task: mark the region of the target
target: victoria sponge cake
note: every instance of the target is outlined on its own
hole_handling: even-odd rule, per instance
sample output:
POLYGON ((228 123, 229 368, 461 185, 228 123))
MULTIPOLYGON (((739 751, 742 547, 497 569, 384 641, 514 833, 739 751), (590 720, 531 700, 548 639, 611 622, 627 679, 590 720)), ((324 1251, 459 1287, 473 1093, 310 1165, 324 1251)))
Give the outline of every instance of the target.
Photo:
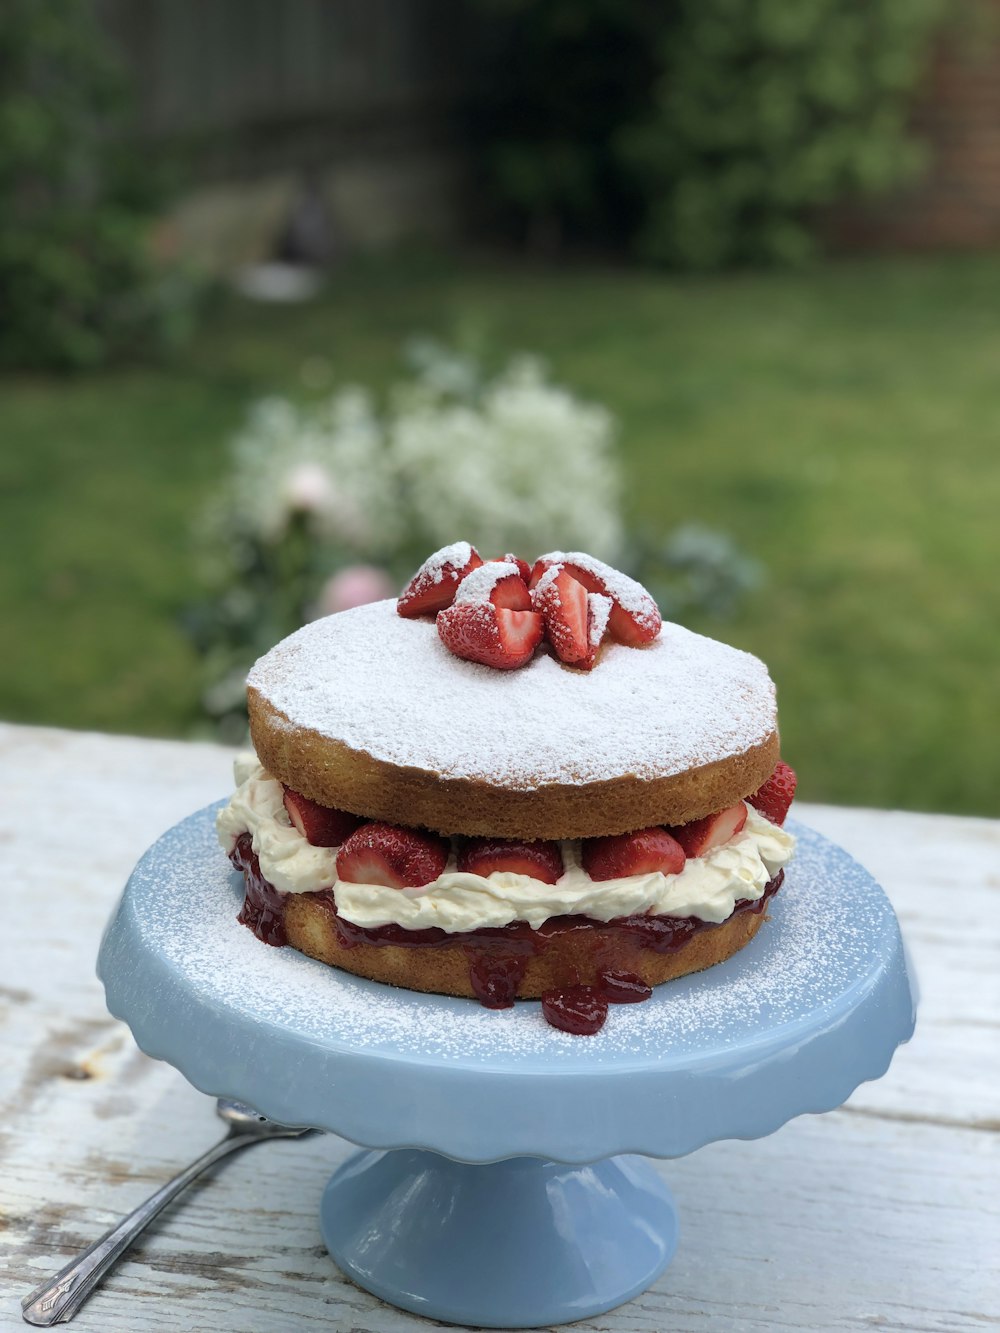
POLYGON ((746 653, 666 622, 642 586, 583 552, 552 552, 530 566, 513 555, 485 562, 467 542, 457 542, 428 558, 398 600, 370 604, 311 622, 258 660, 247 681, 253 755, 239 764, 237 791, 218 817, 219 839, 246 881, 242 919, 266 944, 287 944, 329 964, 385 984, 473 998, 496 1008, 539 997, 544 1018, 581 1035, 599 1030, 611 1004, 644 1000, 663 981, 722 962, 747 943, 760 927, 795 842, 782 826, 795 789, 795 774, 780 758, 774 687, 762 662, 746 653))

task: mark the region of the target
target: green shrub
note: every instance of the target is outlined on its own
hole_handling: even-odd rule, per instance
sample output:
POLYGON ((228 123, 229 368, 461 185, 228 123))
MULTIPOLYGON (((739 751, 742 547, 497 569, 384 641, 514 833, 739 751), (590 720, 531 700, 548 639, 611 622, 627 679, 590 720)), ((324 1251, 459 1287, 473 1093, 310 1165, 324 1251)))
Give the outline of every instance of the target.
POLYGON ((0 367, 85 368, 180 331, 184 316, 176 282, 158 274, 148 252, 148 232, 155 200, 149 173, 125 136, 127 105, 124 82, 84 0, 5 0, 0 7, 0 367))
POLYGON ((654 8, 636 0, 535 0, 492 0, 493 12, 503 15, 492 56, 510 76, 492 99, 492 116, 483 116, 485 162, 501 220, 515 219, 521 235, 565 242, 610 242, 676 267, 702 269, 747 262, 795 262, 815 249, 817 211, 845 197, 886 191, 918 170, 922 153, 906 132, 909 109, 945 0, 674 0, 654 8))
POLYGON ((818 208, 848 196, 879 194, 911 176, 922 162, 920 149, 907 135, 907 110, 923 67, 929 34, 941 8, 936 0, 680 0, 677 20, 661 38, 661 72, 645 119, 623 131, 618 142, 624 163, 641 187, 647 209, 636 240, 645 255, 689 268, 711 268, 743 261, 795 262, 810 254, 816 242, 811 222, 818 208))

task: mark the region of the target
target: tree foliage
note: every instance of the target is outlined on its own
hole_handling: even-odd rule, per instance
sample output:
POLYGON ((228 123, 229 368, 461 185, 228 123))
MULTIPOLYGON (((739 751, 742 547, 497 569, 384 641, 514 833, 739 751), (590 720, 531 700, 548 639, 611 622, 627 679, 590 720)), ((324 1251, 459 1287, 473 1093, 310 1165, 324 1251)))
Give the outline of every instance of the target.
POLYGON ((139 151, 127 141, 127 87, 85 0, 5 0, 0 7, 0 365, 63 369, 89 367, 169 333, 180 309, 149 256, 147 241, 154 200, 152 180, 139 151))
POLYGON ((494 4, 504 17, 505 69, 512 90, 501 98, 486 158, 502 216, 518 215, 522 232, 589 242, 609 239, 650 258, 684 268, 712 268, 744 262, 795 262, 815 248, 818 210, 845 197, 882 193, 913 175, 923 158, 908 132, 908 114, 943 7, 942 0, 671 0, 654 8, 642 0, 505 2, 494 4))

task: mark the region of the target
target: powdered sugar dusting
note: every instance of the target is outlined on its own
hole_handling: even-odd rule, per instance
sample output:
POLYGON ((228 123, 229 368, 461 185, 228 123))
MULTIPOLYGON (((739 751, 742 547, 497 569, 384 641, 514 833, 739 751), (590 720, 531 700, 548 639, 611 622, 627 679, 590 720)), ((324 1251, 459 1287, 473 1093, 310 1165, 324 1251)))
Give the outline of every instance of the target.
POLYGON ((753 656, 669 623, 652 643, 639 649, 608 642, 595 669, 587 674, 571 671, 543 652, 518 671, 502 672, 457 658, 443 645, 432 620, 408 620, 395 615, 395 602, 387 601, 355 608, 308 624, 257 661, 248 683, 291 721, 381 760, 454 778, 481 779, 526 792, 549 783, 588 784, 630 775, 649 780, 738 755, 767 739, 777 727, 774 689, 764 665, 753 656))
POLYGON ((588 593, 588 643, 591 648, 597 648, 602 642, 606 632, 613 604, 610 598, 602 594, 594 593, 588 593))
POLYGON ((535 584, 532 590, 532 599, 536 609, 541 609, 544 599, 544 595, 547 589, 554 584, 563 567, 559 564, 553 564, 547 568, 535 584))
POLYGON ((472 547, 467 541, 457 541, 433 553, 420 567, 414 576, 413 583, 420 579, 422 587, 426 583, 439 584, 447 577, 461 571, 468 563, 472 555, 472 547))
POLYGON ((511 563, 500 561, 492 561, 483 564, 467 574, 458 587, 453 604, 478 603, 489 603, 493 592, 499 581, 512 575, 520 579, 520 572, 517 566, 511 563))
POLYGON ((778 1025, 795 1024, 877 975, 888 934, 896 929, 891 909, 868 875, 844 853, 811 830, 794 825, 800 846, 757 937, 727 963, 658 987, 646 1004, 612 1007, 605 1028, 594 1037, 574 1037, 546 1025, 537 1002, 520 1002, 510 1010, 489 1011, 470 1000, 419 994, 356 978, 285 948, 270 948, 235 920, 242 898, 242 879, 231 871, 216 843, 211 809, 173 829, 139 865, 130 888, 144 942, 154 955, 165 958, 202 1000, 328 1046, 385 1053, 442 1064, 516 1069, 541 1055, 557 1056, 560 1070, 634 1066, 637 1059, 667 1061, 689 1054, 708 1057, 770 1033, 778 1025))

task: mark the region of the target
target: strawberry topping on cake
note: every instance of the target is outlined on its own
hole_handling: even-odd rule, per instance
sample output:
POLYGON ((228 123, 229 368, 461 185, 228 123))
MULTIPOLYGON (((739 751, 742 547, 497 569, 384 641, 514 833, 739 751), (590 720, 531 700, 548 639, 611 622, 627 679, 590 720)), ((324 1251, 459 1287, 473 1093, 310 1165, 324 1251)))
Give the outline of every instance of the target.
POLYGON ((563 859, 558 843, 547 841, 526 841, 481 838, 469 840, 460 850, 457 860, 457 871, 483 876, 501 872, 523 875, 546 884, 555 884, 563 874, 563 859))
POLYGON ((534 608, 543 615, 545 623, 545 636, 556 655, 563 663, 576 664, 584 660, 590 652, 590 641, 588 627, 588 595, 585 587, 561 565, 554 565, 547 570, 532 588, 531 597, 534 608))
POLYGON ((533 588, 553 565, 560 565, 589 591, 609 597, 612 602, 609 626, 611 635, 619 642, 636 647, 652 642, 660 632, 662 621, 659 610, 654 600, 642 585, 622 572, 583 552, 553 552, 539 557, 533 568, 530 581, 533 588))
POLYGON ((664 874, 678 874, 684 867, 686 856, 684 849, 675 837, 662 828, 654 827, 626 834, 588 839, 583 841, 582 860, 584 868, 593 880, 602 881, 657 872, 664 874))
POLYGON ((779 760, 774 772, 759 789, 747 797, 748 802, 773 823, 780 826, 784 824, 797 787, 797 774, 785 761, 779 760))
POLYGON ((699 857, 731 840, 744 826, 748 817, 745 802, 740 802, 735 805, 705 817, 671 829, 670 833, 680 845, 688 857, 699 857))
POLYGON ((406 586, 397 603, 398 614, 411 619, 434 613, 442 642, 454 655, 502 670, 516 669, 529 663, 543 636, 552 654, 563 663, 585 671, 593 670, 602 643, 608 635, 625 646, 644 647, 658 636, 662 622, 656 603, 642 586, 622 572, 584 553, 550 553, 539 558, 529 572, 528 563, 513 553, 484 563, 470 543, 457 542, 429 557, 406 586), (498 612, 534 613, 534 620, 513 619, 498 612))
POLYGON ((411 618, 434 614, 450 605, 461 580, 484 563, 477 551, 467 542, 459 541, 441 549, 430 556, 415 573, 398 599, 397 610, 402 617, 411 618))
POLYGON ((350 882, 397 888, 420 887, 437 879, 445 869, 449 848, 447 840, 433 834, 380 822, 363 824, 345 840, 336 859, 337 876, 350 882))
POLYGON ((321 847, 337 847, 362 823, 359 817, 344 811, 320 805, 301 794, 285 786, 283 794, 283 803, 292 824, 311 845, 321 847))

